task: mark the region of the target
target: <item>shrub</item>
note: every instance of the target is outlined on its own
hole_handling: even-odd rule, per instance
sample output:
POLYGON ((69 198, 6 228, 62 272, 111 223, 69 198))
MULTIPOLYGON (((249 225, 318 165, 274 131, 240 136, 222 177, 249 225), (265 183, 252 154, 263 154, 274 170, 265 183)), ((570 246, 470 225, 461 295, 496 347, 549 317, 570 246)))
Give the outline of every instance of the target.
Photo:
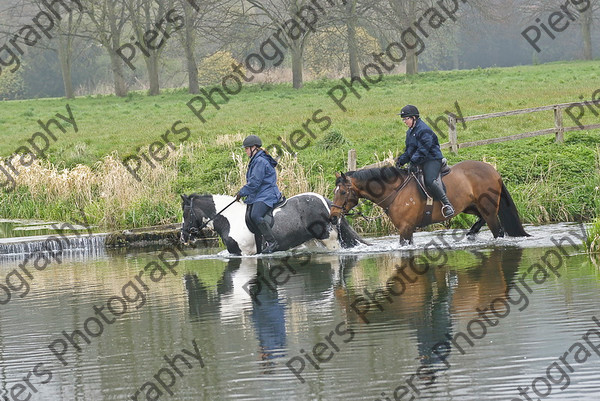
MULTIPOLYGON (((238 64, 237 60, 233 58, 232 53, 225 51, 219 51, 205 58, 199 63, 198 70, 199 70, 198 79, 200 85, 212 85, 221 83, 223 78, 231 73, 232 69, 232 64, 238 64)), ((245 69, 241 66, 240 71, 245 74, 245 69)))
POLYGON ((21 71, 23 70, 21 68, 13 73, 9 71, 5 70, 0 74, 0 100, 6 100, 19 99, 23 97, 24 89, 24 83, 21 71))

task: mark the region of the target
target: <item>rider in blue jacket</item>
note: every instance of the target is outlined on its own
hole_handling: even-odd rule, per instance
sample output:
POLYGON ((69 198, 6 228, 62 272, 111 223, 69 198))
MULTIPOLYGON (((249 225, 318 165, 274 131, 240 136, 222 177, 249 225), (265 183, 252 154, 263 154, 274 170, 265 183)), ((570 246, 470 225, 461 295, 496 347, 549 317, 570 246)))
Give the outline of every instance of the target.
POLYGON ((273 252, 277 249, 279 245, 273 234, 271 227, 264 217, 272 210, 274 205, 280 200, 281 194, 277 186, 277 177, 275 169, 277 162, 267 153, 261 148, 262 142, 258 136, 254 135, 249 135, 243 142, 243 146, 247 155, 250 159, 246 176, 247 184, 237 193, 236 198, 238 200, 242 197, 246 197, 247 210, 246 214, 258 230, 266 242, 266 246, 262 249, 262 253, 268 254, 273 252))
POLYGON ((437 136, 425 122, 421 120, 418 109, 412 105, 408 105, 401 109, 400 115, 405 123, 409 128, 406 134, 406 148, 404 153, 397 158, 396 163, 396 167, 401 167, 409 161, 411 165, 411 171, 415 172, 421 167, 427 189, 432 195, 434 199, 439 201, 443 204, 442 209, 442 215, 446 218, 451 217, 455 212, 453 207, 448 199, 439 175, 443 158, 437 136))

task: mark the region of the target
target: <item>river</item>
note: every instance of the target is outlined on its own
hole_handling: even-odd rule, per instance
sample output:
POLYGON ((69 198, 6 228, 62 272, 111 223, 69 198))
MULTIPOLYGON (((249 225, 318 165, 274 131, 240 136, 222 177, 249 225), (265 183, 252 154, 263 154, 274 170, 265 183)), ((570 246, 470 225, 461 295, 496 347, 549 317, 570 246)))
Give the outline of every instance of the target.
POLYGON ((464 230, 417 233, 413 247, 399 247, 396 236, 369 238, 369 245, 329 253, 312 249, 276 254, 270 257, 229 257, 220 249, 159 249, 141 252, 85 250, 64 252, 34 252, 0 258, 0 400, 400 400, 512 400, 520 399, 593 400, 600 394, 600 272, 581 245, 582 228, 574 224, 559 224, 527 228, 532 238, 495 240, 484 230, 475 241, 464 238, 464 230))

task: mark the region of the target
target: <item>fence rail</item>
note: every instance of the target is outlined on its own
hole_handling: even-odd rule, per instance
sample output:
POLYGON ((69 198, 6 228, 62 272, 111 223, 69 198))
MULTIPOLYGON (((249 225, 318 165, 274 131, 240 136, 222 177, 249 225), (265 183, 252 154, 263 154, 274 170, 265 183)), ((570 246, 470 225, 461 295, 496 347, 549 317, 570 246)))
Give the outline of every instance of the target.
POLYGON ((458 118, 454 113, 448 113, 449 137, 449 142, 442 144, 441 148, 450 148, 454 153, 458 153, 458 149, 504 142, 544 135, 555 133, 557 143, 564 143, 564 132, 591 129, 600 129, 600 124, 565 127, 563 123, 563 110, 570 107, 577 106, 583 106, 583 102, 574 102, 572 103, 567 103, 544 106, 510 111, 485 114, 458 118), (545 111, 554 110, 554 128, 545 129, 501 137, 461 143, 458 142, 457 126, 457 122, 461 123, 499 117, 503 117, 545 111))

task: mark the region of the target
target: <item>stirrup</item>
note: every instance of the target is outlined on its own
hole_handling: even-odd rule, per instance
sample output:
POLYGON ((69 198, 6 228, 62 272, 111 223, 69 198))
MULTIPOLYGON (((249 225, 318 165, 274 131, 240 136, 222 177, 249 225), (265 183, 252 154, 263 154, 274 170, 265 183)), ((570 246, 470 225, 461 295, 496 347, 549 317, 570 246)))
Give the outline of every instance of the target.
POLYGON ((452 216, 455 212, 452 206, 453 205, 447 204, 442 207, 442 214, 444 218, 448 218, 452 216))

